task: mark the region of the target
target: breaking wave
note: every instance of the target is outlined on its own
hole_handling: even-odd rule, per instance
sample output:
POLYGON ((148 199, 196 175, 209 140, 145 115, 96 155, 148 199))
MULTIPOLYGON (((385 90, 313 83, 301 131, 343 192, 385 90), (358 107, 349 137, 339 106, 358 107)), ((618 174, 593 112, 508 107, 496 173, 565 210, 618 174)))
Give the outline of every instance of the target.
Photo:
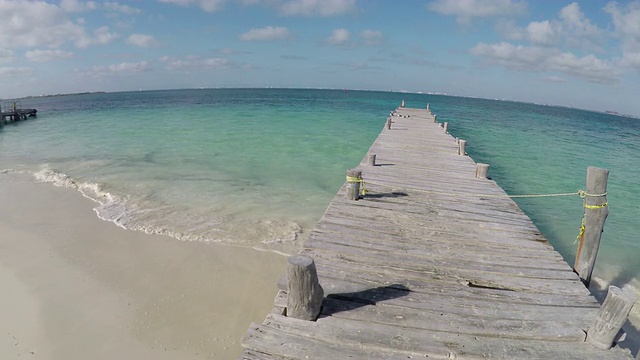
MULTIPOLYGON (((120 194, 99 183, 79 181, 66 174, 47 168, 34 172, 29 172, 37 182, 49 183, 55 186, 74 189, 97 204, 93 209, 100 219, 111 222, 124 229, 140 231, 150 234, 159 234, 169 236, 182 241, 194 241, 229 244, 250 247, 262 251, 270 251, 286 255, 297 252, 302 241, 303 228, 296 222, 286 219, 276 219, 254 218, 231 215, 216 214, 214 209, 191 209, 187 207, 151 201, 148 195, 140 195, 136 196, 120 194)), ((20 171, 2 170, 7 173, 20 171)))

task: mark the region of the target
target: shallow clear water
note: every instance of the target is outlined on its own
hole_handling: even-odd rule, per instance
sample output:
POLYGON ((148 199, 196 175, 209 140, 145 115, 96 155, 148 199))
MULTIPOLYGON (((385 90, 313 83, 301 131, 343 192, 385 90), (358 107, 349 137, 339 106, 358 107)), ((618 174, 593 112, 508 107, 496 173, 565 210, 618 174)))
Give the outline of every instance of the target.
MULTIPOLYGON (((509 102, 416 94, 325 90, 243 89, 211 89, 77 95, 22 100, 22 106, 38 108, 39 118, 0 127, 0 171, 33 173, 38 180, 76 188, 99 203, 96 210, 99 216, 126 228, 168 234, 179 239, 227 243, 285 252, 296 248, 307 232, 314 226, 344 180, 345 170, 358 164, 382 128, 389 112, 405 99, 408 107, 424 107, 427 102, 440 121, 448 121, 451 134, 468 140, 468 153, 478 162, 490 163, 490 176, 510 194, 573 192, 584 188, 587 165, 609 168, 609 214, 594 276, 621 285, 631 283, 638 287, 640 240, 635 235, 640 208, 634 203, 639 194, 640 121, 632 119, 574 109, 509 102)), ((515 200, 569 262, 573 263, 582 210, 578 196, 515 200)))

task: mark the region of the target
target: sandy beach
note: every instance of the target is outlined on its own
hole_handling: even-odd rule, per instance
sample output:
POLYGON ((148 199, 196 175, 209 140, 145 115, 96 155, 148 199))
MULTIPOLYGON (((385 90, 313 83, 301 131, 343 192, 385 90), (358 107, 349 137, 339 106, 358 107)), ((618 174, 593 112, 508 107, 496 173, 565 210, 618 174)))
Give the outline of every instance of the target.
POLYGON ((182 242, 169 237, 124 230, 111 223, 99 220, 92 211, 93 203, 73 190, 35 183, 30 177, 0 173, 0 359, 234 359, 241 352, 240 339, 252 321, 261 322, 272 306, 277 281, 285 269, 286 261, 283 256, 244 248, 194 242, 182 242))

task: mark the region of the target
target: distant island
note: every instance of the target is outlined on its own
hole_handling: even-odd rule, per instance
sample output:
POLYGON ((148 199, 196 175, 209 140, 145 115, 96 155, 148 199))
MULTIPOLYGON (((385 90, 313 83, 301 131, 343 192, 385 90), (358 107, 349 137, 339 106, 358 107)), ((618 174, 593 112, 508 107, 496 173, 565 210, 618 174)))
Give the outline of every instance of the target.
POLYGON ((638 119, 640 119, 636 116, 626 114, 624 114, 614 111, 607 110, 603 112, 606 114, 618 116, 631 118, 638 119))
POLYGON ((36 95, 28 96, 24 97, 25 99, 36 98, 59 97, 64 96, 89 95, 92 94, 104 94, 107 92, 103 91, 96 91, 94 92, 89 92, 69 93, 50 94, 42 95, 36 95))

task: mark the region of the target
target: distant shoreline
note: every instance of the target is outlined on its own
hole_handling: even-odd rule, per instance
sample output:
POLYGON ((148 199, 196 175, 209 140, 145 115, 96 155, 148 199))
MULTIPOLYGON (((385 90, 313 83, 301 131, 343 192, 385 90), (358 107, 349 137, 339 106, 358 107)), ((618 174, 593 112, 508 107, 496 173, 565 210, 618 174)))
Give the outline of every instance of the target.
POLYGON ((365 89, 331 88, 321 88, 305 87, 305 88, 291 87, 200 87, 195 88, 157 89, 120 91, 96 91, 86 92, 33 95, 23 97, 6 99, 0 99, 0 101, 4 101, 58 97, 73 96, 89 95, 113 93, 121 93, 147 91, 151 92, 156 91, 170 91, 193 90, 234 90, 251 89, 274 90, 316 90, 339 91, 343 92, 348 91, 383 92, 401 94, 426 95, 433 96, 444 96, 464 98, 511 102, 537 105, 542 106, 560 107, 564 108, 575 109, 616 116, 634 119, 640 119, 640 116, 620 113, 612 110, 604 110, 606 111, 588 109, 576 108, 572 106, 548 104, 516 100, 489 98, 450 94, 446 93, 427 91, 394 90, 390 89, 385 90, 365 89))

